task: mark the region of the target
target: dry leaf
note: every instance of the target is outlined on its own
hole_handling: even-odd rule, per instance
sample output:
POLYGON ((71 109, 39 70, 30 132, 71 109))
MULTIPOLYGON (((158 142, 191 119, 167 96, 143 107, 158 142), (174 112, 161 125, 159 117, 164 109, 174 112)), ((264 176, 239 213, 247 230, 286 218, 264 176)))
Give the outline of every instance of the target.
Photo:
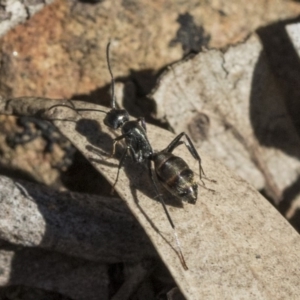
POLYGON ((282 191, 297 179, 300 168, 300 163, 297 157, 300 145, 300 139, 286 109, 283 96, 274 77, 269 68, 257 36, 253 36, 244 43, 230 48, 224 53, 217 50, 213 50, 201 53, 192 58, 172 66, 162 77, 156 90, 152 96, 157 105, 157 117, 166 119, 177 134, 185 130, 200 148, 202 152, 207 153, 221 161, 235 172, 248 181, 258 189, 265 189, 278 205, 282 195, 282 191))
MULTIPOLYGON (((1 299, 35 299, 31 292, 30 297, 22 297, 10 298, 2 296, 3 286, 24 286, 37 288, 62 294, 71 297, 67 300, 99 300, 99 295, 102 295, 101 299, 108 299, 108 287, 107 266, 98 262, 90 261, 72 257, 55 252, 45 251, 42 249, 34 247, 22 247, 16 246, 0 241, 0 264, 1 268, 0 281, 1 290, 0 295, 1 299)), ((66 298, 59 297, 50 299, 66 299, 66 298)), ((37 299, 49 299, 45 296, 37 299)))
MULTIPOLYGON (((139 92, 148 93, 156 80, 156 73, 167 65, 181 59, 183 54, 192 51, 200 51, 202 47, 223 47, 241 40, 259 27, 278 20, 298 16, 300 12, 300 4, 290 0, 254 0, 247 2, 238 0, 224 1, 193 0, 187 1, 178 0, 168 1, 158 0, 154 2, 145 0, 77 1, 55 1, 33 17, 9 32, 1 40, 0 58, 1 62, 0 93, 10 97, 38 95, 55 98, 87 97, 95 101, 107 99, 107 90, 103 87, 111 81, 107 69, 104 49, 109 39, 114 38, 117 42, 112 52, 114 75, 122 78, 130 76, 137 84, 139 92)), ((25 19, 33 6, 28 4, 50 3, 50 0, 2 0, 5 12, 10 3, 18 4, 23 13, 15 16, 25 19)), ((0 23, 0 28, 5 25, 12 20, 7 20, 0 23)))
POLYGON ((86 260, 105 263, 134 262, 142 260, 145 256, 154 258, 155 252, 148 240, 143 236, 144 232, 136 222, 125 205, 120 199, 103 197, 80 193, 59 192, 43 186, 27 182, 16 182, 4 176, 0 176, 0 196, 1 200, 0 221, 0 239, 14 245, 22 247, 38 247, 51 252, 56 252, 86 260))
MULTIPOLYGON (((300 245, 299 236, 283 217, 250 185, 239 177, 234 175, 220 162, 200 153, 203 163, 203 167, 208 177, 217 181, 216 185, 208 181, 206 186, 214 189, 215 193, 201 188, 196 205, 185 204, 181 206, 174 198, 171 203, 168 199, 169 210, 176 225, 189 270, 184 271, 174 250, 175 245, 171 228, 160 204, 155 199, 155 193, 146 168, 127 160, 121 173, 116 189, 147 233, 184 295, 188 299, 283 299, 287 297, 296 299, 300 293, 299 280, 300 265, 299 261, 300 245)), ((72 121, 55 121, 56 125, 112 184, 115 180, 118 162, 116 158, 108 160, 106 154, 111 151, 112 139, 119 134, 108 130, 102 121, 105 114, 100 112, 88 112, 76 117, 71 109, 59 107, 48 112, 48 117, 68 119, 72 121)), ((19 100, 3 101, 0 106, 1 113, 12 112, 19 113, 18 108, 21 104, 22 111, 26 113, 26 106, 30 107, 30 113, 38 113, 52 105, 53 101, 45 101, 42 109, 42 99, 24 98, 19 100), (35 100, 39 100, 37 110, 33 111, 35 100)), ((149 139, 155 149, 160 150, 167 146, 174 136, 168 132, 152 126, 148 126, 149 139)), ((179 147, 175 152, 196 169, 196 165, 185 147, 179 147)), ((76 107, 101 109, 107 112, 107 108, 80 102, 73 102, 76 107)))

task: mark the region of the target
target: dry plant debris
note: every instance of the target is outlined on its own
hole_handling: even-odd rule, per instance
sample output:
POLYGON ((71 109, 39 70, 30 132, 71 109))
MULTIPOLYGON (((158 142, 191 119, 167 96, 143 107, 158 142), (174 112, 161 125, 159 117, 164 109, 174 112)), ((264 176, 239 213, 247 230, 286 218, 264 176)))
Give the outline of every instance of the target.
POLYGON ((300 145, 300 138, 285 105, 285 99, 275 78, 268 65, 266 57, 258 38, 254 35, 245 42, 229 48, 224 52, 213 50, 201 53, 191 58, 171 66, 161 77, 158 85, 152 96, 157 105, 157 118, 166 119, 176 133, 186 131, 201 149, 221 161, 259 190, 265 189, 274 202, 279 205, 283 191, 299 178, 300 164, 298 156, 300 145))
POLYGON ((9 286, 18 285, 34 287, 60 293, 73 299, 97 300, 101 294, 103 299, 108 299, 108 278, 107 269, 109 263, 126 262, 133 264, 139 263, 146 258, 156 258, 155 251, 143 231, 132 216, 123 200, 68 192, 59 192, 43 186, 23 181, 15 181, 0 175, 0 286, 9 286))
MULTIPOLYGON (((300 14, 300 4, 290 0, 254 0, 247 2, 238 0, 222 1, 192 0, 188 1, 176 0, 171 1, 161 0, 150 1, 140 0, 122 1, 118 0, 102 1, 75 1, 71 0, 61 1, 57 0, 35 15, 25 23, 8 32, 0 41, 1 47, 0 57, 1 61, 0 94, 11 97, 30 96, 34 95, 55 98, 69 98, 89 95, 93 101, 108 100, 105 87, 110 81, 106 66, 104 50, 109 39, 113 38, 118 42, 112 54, 115 65, 114 70, 116 77, 126 77, 131 74, 141 90, 150 92, 156 73, 167 65, 181 59, 184 54, 190 51, 199 51, 204 47, 224 47, 242 40, 259 27, 280 20, 294 17, 300 14)), ((40 0, 27 0, 22 2, 37 2, 40 0)))
MULTIPOLYGON (((230 299, 234 298, 281 299, 288 295, 295 298, 299 293, 298 287, 300 242, 298 234, 266 200, 251 186, 239 177, 233 174, 220 162, 200 153, 203 161, 203 166, 209 178, 216 180, 215 184, 208 182, 206 186, 213 187, 215 193, 201 188, 198 200, 195 206, 186 204, 174 206, 174 202, 168 202, 173 219, 176 223, 189 270, 184 271, 173 248, 174 244, 172 233, 161 206, 155 199, 155 195, 146 168, 134 165, 129 159, 120 175, 116 189, 144 229, 187 299, 215 298, 230 299)), ((80 117, 67 107, 56 108, 47 112, 47 108, 53 105, 53 100, 37 98, 2 100, 0 107, 1 113, 27 114, 38 115, 42 113, 49 119, 55 119, 54 123, 108 180, 113 184, 116 174, 117 159, 107 160, 107 155, 110 151, 115 132, 110 132, 101 121, 106 114, 91 112, 83 113, 80 117)), ((173 134, 149 125, 148 136, 155 149, 163 149, 171 139, 173 134)), ((191 167, 196 165, 186 150, 182 148, 176 153, 187 161, 191 167)), ((77 108, 84 107, 107 110, 103 107, 81 102, 72 102, 77 108)))
MULTIPOLYGON (((169 83, 181 98, 171 108, 188 109, 179 113, 177 123, 167 114, 163 114, 175 132, 182 125, 199 144, 213 141, 216 145, 206 146, 212 155, 216 148, 223 162, 211 162, 200 150, 206 171, 211 179, 219 179, 216 185, 206 184, 217 191, 215 195, 202 189, 196 206, 172 207, 173 201, 168 201, 180 232, 190 271, 183 273, 171 247, 174 243, 160 205, 154 201, 155 196, 145 168, 127 163, 119 184, 119 192, 129 204, 132 198, 141 201, 131 207, 149 208, 149 214, 164 237, 170 242, 169 247, 153 231, 138 210, 133 210, 159 248, 159 252, 172 272, 185 296, 190 300, 200 290, 198 297, 207 298, 260 297, 265 299, 298 295, 296 278, 299 248, 296 234, 267 203, 246 184, 221 166, 224 161, 258 188, 265 188, 277 203, 283 195, 299 193, 298 140, 293 125, 298 122, 299 102, 297 63, 285 60, 285 52, 276 53, 281 63, 277 75, 266 61, 287 42, 280 39, 277 30, 267 33, 276 40, 274 44, 263 41, 264 52, 254 37, 241 44, 222 52, 210 51, 198 55, 193 61, 209 59, 203 66, 211 65, 217 74, 206 68, 203 74, 219 82, 211 82, 215 89, 208 93, 205 79, 195 76, 204 87, 195 97, 210 100, 217 94, 217 103, 205 103, 206 112, 196 107, 191 112, 185 103, 194 90, 195 85, 187 80, 182 82, 178 78, 188 78, 188 74, 179 74, 180 70, 192 72, 188 62, 176 65, 164 76, 158 90, 168 90, 169 83), (251 110, 245 99, 252 79, 253 87, 251 94, 251 110), (259 118, 252 124, 253 118, 241 117, 251 111, 259 118), (281 90, 283 80, 293 83, 285 84, 285 92, 281 90), (230 105, 222 107, 221 102, 225 98, 230 105), (211 129, 219 125, 220 132, 211 129), (220 94, 220 86, 224 92, 220 94)), ((82 99, 103 104, 108 103, 107 86, 110 80, 105 61, 104 49, 111 36, 116 40, 112 55, 115 75, 133 87, 128 98, 131 103, 142 105, 131 110, 138 116, 148 110, 140 100, 153 88, 160 70, 190 52, 198 52, 207 48, 220 48, 242 41, 260 26, 281 27, 286 22, 296 22, 290 18, 300 15, 300 1, 283 0, 225 1, 194 0, 190 1, 141 0, 125 1, 56 1, 31 18, 35 11, 51 1, 36 0, 0 0, 0 33, 26 18, 30 19, 7 33, 1 40, 1 59, 0 95, 9 98, 36 95, 53 98, 82 99)), ((107 133, 105 147, 99 152, 92 151, 102 145, 97 139, 105 129, 98 113, 95 121, 91 122, 88 114, 81 119, 68 110, 62 114, 69 114, 70 119, 77 122, 76 133, 65 132, 74 139, 76 135, 83 137, 75 141, 81 148, 88 144, 95 147, 81 150, 99 168, 112 180, 115 175, 117 161, 106 161, 103 154, 110 151, 113 133, 107 133)), ((39 180, 48 183, 56 182, 57 175, 49 167, 49 157, 38 154, 43 145, 35 141, 29 154, 40 159, 39 167, 46 171, 32 173, 35 180, 45 174, 51 180, 39 180)), ((30 106, 27 98, 22 113, 19 104, 11 102, 3 111, 15 107, 8 113, 34 114, 53 104, 35 98, 30 106)), ((150 137, 155 149, 162 149, 172 137, 155 128, 150 137)), ((75 294, 81 289, 80 284, 71 292, 52 278, 58 292, 85 300, 95 296, 87 291, 84 297, 75 294)), ((119 291, 125 295, 136 288, 136 276, 130 276, 119 291)), ((71 247, 63 247, 61 235, 51 235, 60 242, 54 249, 68 256, 71 247)), ((9 277, 10 283, 34 285, 36 278, 28 276, 26 283, 23 276, 18 282, 9 277)), ((151 270, 141 267, 139 263, 132 268, 144 279, 151 270)), ((10 240, 10 254, 6 251, 2 257, 11 261, 6 255, 15 255, 15 247, 10 240)), ((178 289, 174 288, 167 294, 171 300, 177 299, 178 289)), ((152 295, 151 290, 144 287, 139 299, 152 295)), ((54 250, 39 244, 37 239, 35 244, 42 251, 54 250)), ((8 125, 7 118, 2 116, 0 129, 8 125)), ((293 202, 289 213, 296 210, 296 202, 293 202)), ((107 271, 99 262, 99 273, 107 271)), ((104 190, 103 181, 97 182, 100 190, 104 190)), ((85 272, 80 266, 77 279, 85 272)), ((77 258, 86 260, 76 249, 77 258)), ((65 257, 52 259, 59 264, 65 257)), ((14 164, 20 166, 21 154, 14 164)), ((43 283, 36 280, 36 287, 42 287, 43 283)), ((33 235, 43 235, 43 232, 34 231, 33 235)), ((23 169, 34 169, 34 163, 23 169)), ((296 213, 292 219, 298 224, 296 213)), ((27 213, 36 214, 37 209, 27 213)))

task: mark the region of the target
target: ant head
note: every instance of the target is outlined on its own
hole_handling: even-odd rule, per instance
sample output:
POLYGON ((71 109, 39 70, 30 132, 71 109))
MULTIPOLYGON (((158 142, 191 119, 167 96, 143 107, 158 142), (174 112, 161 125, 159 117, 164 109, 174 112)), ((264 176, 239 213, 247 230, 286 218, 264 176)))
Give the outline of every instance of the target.
POLYGON ((117 129, 121 127, 122 127, 123 124, 129 121, 129 115, 127 111, 122 109, 111 109, 113 110, 109 111, 104 119, 104 124, 109 127, 113 129, 117 129))

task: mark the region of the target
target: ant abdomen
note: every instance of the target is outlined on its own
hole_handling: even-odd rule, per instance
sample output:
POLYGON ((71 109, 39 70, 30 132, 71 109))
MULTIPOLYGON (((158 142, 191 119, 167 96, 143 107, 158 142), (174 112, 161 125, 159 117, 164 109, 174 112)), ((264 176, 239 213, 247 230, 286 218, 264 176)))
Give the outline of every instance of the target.
POLYGON ((194 179, 194 174, 187 164, 183 159, 168 152, 160 152, 153 155, 153 159, 155 166, 155 171, 159 180, 164 186, 168 190, 175 196, 181 200, 185 201, 192 204, 195 204, 197 200, 198 190, 198 186, 194 179))

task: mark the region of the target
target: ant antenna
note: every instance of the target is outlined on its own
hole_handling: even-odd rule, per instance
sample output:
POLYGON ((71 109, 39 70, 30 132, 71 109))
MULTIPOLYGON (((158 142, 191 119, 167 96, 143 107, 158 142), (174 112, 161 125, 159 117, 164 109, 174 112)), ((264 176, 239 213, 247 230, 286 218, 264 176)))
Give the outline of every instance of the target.
POLYGON ((109 41, 108 45, 107 43, 106 53, 108 69, 110 73, 111 77, 111 94, 112 92, 111 106, 114 110, 116 106, 115 88, 114 86, 115 84, 115 82, 111 67, 110 62, 110 58, 109 54, 110 52, 110 48, 111 42, 109 41))

